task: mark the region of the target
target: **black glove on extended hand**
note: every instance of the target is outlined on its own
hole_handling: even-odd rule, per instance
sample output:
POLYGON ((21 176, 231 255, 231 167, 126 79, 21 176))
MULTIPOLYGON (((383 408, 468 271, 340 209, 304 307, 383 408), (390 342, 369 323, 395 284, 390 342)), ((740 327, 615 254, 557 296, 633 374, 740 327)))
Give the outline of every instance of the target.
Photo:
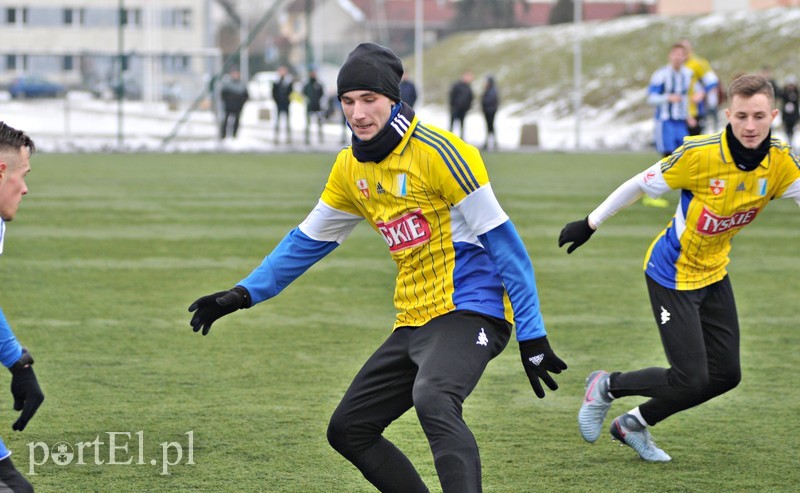
POLYGON ((585 219, 568 223, 562 230, 559 237, 559 247, 571 242, 573 244, 568 248, 567 253, 569 254, 589 240, 595 230, 589 225, 588 216, 585 219))
POLYGON ((536 339, 519 342, 521 357, 523 365, 532 387, 537 397, 543 398, 545 393, 541 384, 540 379, 546 383, 550 390, 555 390, 559 387, 548 372, 558 374, 567 369, 566 363, 559 358, 552 350, 546 336, 536 339))
POLYGON ((196 333, 202 329, 203 336, 207 335, 212 325, 216 320, 241 308, 248 308, 251 303, 250 293, 244 288, 240 286, 236 286, 230 290, 217 292, 211 295, 203 296, 190 305, 189 312, 195 312, 190 323, 196 333))
POLYGON ((12 425, 12 429, 18 431, 22 431, 41 405, 44 399, 44 395, 39 385, 32 367, 33 359, 25 348, 23 348, 23 353, 21 358, 9 369, 12 374, 11 387, 11 392, 14 398, 14 410, 18 411, 22 411, 16 422, 12 425))

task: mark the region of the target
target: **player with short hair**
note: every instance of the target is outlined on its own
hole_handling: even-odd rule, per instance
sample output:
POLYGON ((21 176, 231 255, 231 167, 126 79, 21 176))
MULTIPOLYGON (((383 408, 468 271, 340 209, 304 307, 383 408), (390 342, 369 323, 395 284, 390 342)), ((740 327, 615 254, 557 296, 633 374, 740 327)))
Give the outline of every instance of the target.
POLYGON ((549 373, 559 373, 568 367, 550 348, 540 309, 532 263, 514 226, 496 199, 479 151, 451 133, 420 122, 410 106, 401 101, 399 85, 403 71, 401 60, 388 48, 367 42, 353 49, 340 70, 337 81, 339 99, 352 134, 352 144, 339 153, 317 205, 299 226, 290 232, 251 274, 231 289, 200 298, 191 305, 193 330, 207 334, 214 320, 241 308, 247 308, 273 297, 316 262, 331 252, 365 219, 382 238, 398 268, 394 298, 398 312, 392 333, 361 368, 332 416, 328 429, 329 444, 359 469, 366 479, 383 492, 420 493, 429 491, 416 470, 405 455, 382 435, 385 428, 413 407, 426 434, 443 493, 481 492, 481 468, 477 442, 462 417, 462 404, 475 387, 487 364, 505 348, 514 322, 523 366, 537 397, 544 397, 543 382, 552 390, 559 388, 549 373))
POLYGON ((657 197, 671 190, 682 191, 674 218, 652 243, 646 255, 644 270, 653 311, 670 368, 650 368, 629 372, 594 371, 588 376, 585 395, 578 419, 580 432, 585 440, 593 443, 599 436, 604 418, 614 399, 632 395, 650 397, 648 401, 613 420, 611 427, 612 437, 633 448, 644 460, 662 462, 671 460, 670 456, 655 445, 647 428, 679 412, 705 402, 734 388, 741 379, 738 320, 733 292, 727 270, 732 237, 755 219, 772 199, 792 198, 800 205, 800 163, 787 144, 771 137, 770 126, 776 115, 774 91, 768 80, 760 75, 744 75, 733 81, 728 90, 729 107, 725 113, 730 123, 719 133, 686 138, 682 147, 622 185, 583 220, 567 224, 559 236, 559 247, 569 243, 568 254, 587 241, 601 224, 644 194, 657 197))
MULTIPOLYGON (((25 179, 30 170, 29 160, 35 149, 34 143, 28 135, 0 121, 0 253, 2 255, 6 229, 5 223, 14 219, 23 196, 27 194, 28 190, 25 179)), ((11 428, 17 431, 22 431, 44 400, 44 396, 40 388, 32 366, 33 359, 27 349, 21 346, 0 307, 0 362, 12 372, 11 390, 14 400, 14 409, 22 412, 11 428)), ((9 491, 14 493, 33 492, 33 487, 15 467, 11 459, 11 451, 7 449, 4 443, 0 439, 0 491, 9 491)))

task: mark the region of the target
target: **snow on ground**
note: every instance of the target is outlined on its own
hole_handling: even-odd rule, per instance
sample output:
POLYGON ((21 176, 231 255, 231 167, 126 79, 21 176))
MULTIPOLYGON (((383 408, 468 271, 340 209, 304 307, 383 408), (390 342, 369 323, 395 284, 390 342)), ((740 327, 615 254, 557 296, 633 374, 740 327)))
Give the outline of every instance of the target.
MULTIPOLYGON (((305 109, 303 103, 295 102, 291 108, 292 144, 287 144, 282 130, 279 143, 275 144, 274 109, 269 101, 249 101, 245 107, 238 136, 220 141, 212 112, 208 109, 198 109, 189 113, 187 105, 171 111, 165 103, 124 102, 121 110, 115 101, 96 100, 87 94, 74 92, 63 99, 17 101, 0 95, 0 120, 31 135, 40 150, 46 152, 207 152, 336 151, 349 141, 349 133, 339 122, 325 122, 324 127, 324 141, 321 145, 315 138, 316 127, 312 127, 311 145, 304 143, 305 109)), ((527 113, 524 123, 512 106, 500 109, 496 119, 496 131, 500 150, 575 150, 576 123, 574 118, 560 118, 547 108, 527 113), (539 146, 521 146, 522 125, 534 123, 538 129, 539 146)), ((581 150, 648 149, 652 131, 652 122, 620 126, 603 118, 603 111, 584 115, 580 128, 581 150)), ((474 108, 468 115, 465 124, 465 141, 480 147, 486 138, 485 125, 481 112, 474 108)), ((445 108, 434 106, 424 106, 416 109, 421 121, 449 130, 449 114, 445 108)))

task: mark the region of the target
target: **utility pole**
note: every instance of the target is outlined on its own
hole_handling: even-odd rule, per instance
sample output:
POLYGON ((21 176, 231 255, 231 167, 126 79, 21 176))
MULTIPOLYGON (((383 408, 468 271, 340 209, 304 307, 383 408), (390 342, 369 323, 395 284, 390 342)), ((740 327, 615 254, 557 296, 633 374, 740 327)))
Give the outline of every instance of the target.
POLYGON ((418 96, 416 106, 421 107, 424 103, 424 98, 425 94, 424 87, 423 67, 424 37, 424 23, 423 0, 415 0, 415 50, 415 76, 418 96))
POLYGON ((313 51, 311 42, 312 26, 311 18, 313 10, 313 0, 305 0, 305 53, 306 69, 310 71, 314 63, 313 51))
POLYGON ((573 54, 574 68, 573 66, 574 96, 575 130, 575 150, 581 149, 581 121, 582 99, 582 59, 581 42, 582 0, 573 0, 574 16, 574 34, 573 38, 574 42, 573 54))
POLYGON ((246 0, 240 0, 240 5, 239 9, 240 15, 240 30, 239 69, 241 80, 245 82, 249 81, 249 44, 248 39, 249 33, 247 17, 248 17, 245 11, 247 4, 246 0))
POLYGON ((124 141, 123 122, 124 121, 123 108, 125 86, 124 75, 124 64, 125 60, 124 47, 124 25, 125 15, 124 0, 118 0, 118 53, 117 76, 117 85, 112 89, 116 90, 117 104, 117 147, 121 149, 124 141))

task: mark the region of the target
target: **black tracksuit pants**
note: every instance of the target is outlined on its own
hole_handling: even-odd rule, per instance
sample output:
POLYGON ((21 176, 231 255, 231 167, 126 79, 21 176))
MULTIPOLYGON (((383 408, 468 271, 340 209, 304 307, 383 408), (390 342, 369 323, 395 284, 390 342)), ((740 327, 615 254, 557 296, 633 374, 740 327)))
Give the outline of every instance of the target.
POLYGON ((638 395, 652 398, 639 407, 642 416, 649 425, 654 425, 674 414, 707 401, 736 387, 741 379, 740 354, 740 331, 732 287, 728 276, 716 283, 697 290, 680 291, 662 286, 646 276, 652 308, 670 368, 650 368, 624 373, 612 373, 609 390, 614 397, 638 395))
POLYGON ((473 435, 462 418, 462 404, 477 384, 487 364, 505 348, 510 336, 510 326, 506 321, 469 311, 456 311, 436 318, 421 327, 402 327, 395 330, 361 368, 333 415, 328 428, 328 440, 335 449, 356 466, 369 481, 382 492, 420 493, 429 491, 412 464, 404 454, 382 435, 383 430, 413 406, 431 447, 438 476, 444 493, 468 493, 481 491, 481 473, 478 447, 473 435))

